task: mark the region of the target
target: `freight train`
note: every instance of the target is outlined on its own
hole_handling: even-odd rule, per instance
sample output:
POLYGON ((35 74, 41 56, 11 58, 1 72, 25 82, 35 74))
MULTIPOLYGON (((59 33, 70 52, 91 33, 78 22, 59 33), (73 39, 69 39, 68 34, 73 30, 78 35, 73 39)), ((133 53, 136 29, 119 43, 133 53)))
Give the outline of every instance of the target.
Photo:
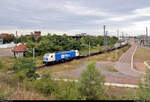
MULTIPOLYGON (((77 50, 73 50, 69 51, 60 52, 56 53, 58 52, 54 53, 47 53, 44 55, 43 62, 45 65, 49 63, 53 63, 61 61, 64 61, 76 58, 82 58, 90 56, 89 55, 79 55, 79 51, 77 50)), ((117 43, 115 44, 114 47, 115 48, 107 49, 107 52, 111 51, 115 49, 117 49, 124 46, 128 44, 128 42, 127 41, 123 41, 125 42, 117 43)), ((99 54, 105 51, 99 51, 101 52, 91 53, 90 55, 91 56, 99 54)))

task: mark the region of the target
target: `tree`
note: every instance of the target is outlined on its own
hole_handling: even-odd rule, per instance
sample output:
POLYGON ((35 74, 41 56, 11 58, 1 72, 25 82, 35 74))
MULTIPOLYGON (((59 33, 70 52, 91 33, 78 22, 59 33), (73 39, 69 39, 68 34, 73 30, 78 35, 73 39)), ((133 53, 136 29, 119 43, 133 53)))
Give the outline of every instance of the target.
POLYGON ((42 75, 40 80, 35 80, 34 85, 35 88, 40 92, 46 95, 50 95, 58 89, 58 88, 57 84, 53 81, 51 76, 49 72, 47 72, 42 75))
POLYGON ((104 40, 103 36, 99 36, 95 38, 97 39, 95 41, 98 45, 102 46, 104 41, 104 40))
POLYGON ((101 74, 99 70, 96 69, 96 63, 94 62, 90 62, 92 63, 89 63, 85 70, 81 73, 81 76, 79 80, 78 93, 79 91, 80 99, 92 100, 103 99, 104 99, 104 78, 101 74))
POLYGON ((141 80, 139 83, 138 97, 140 100, 150 100, 150 69, 147 69, 145 77, 144 76, 144 81, 141 80))
POLYGON ((80 40, 81 44, 84 45, 86 44, 86 41, 84 37, 83 36, 80 40))
POLYGON ((113 45, 117 42, 118 38, 113 36, 114 37, 108 37, 108 45, 113 45))
POLYGON ((47 39, 45 39, 41 41, 40 42, 38 47, 37 48, 38 51, 36 51, 40 54, 38 55, 42 55, 46 53, 51 53, 57 51, 62 51, 62 47, 54 44, 53 42, 46 38, 47 39))
POLYGON ((65 47, 65 50, 80 50, 81 49, 81 45, 79 41, 73 40, 69 40, 68 44, 67 44, 63 47, 65 47))
POLYGON ((35 41, 34 43, 32 40, 28 40, 27 42, 28 48, 32 48, 36 47, 35 41))
POLYGON ((13 41, 14 41, 15 38, 13 34, 9 34, 9 35, 4 37, 3 42, 5 43, 9 43, 13 41))
POLYGON ((16 74, 15 74, 17 78, 18 75, 19 80, 24 80, 26 78, 30 79, 28 80, 33 80, 37 78, 38 76, 39 78, 39 75, 35 73, 36 69, 36 66, 34 60, 30 58, 20 58, 16 60, 13 66, 13 70, 14 70, 16 74))
POLYGON ((31 33, 28 40, 30 40, 34 42, 36 41, 35 37, 33 32, 31 32, 31 33))
POLYGON ((62 81, 58 83, 60 83, 58 90, 54 93, 54 97, 59 100, 77 100, 78 98, 77 83, 75 82, 66 82, 62 81))
POLYGON ((19 38, 15 38, 17 39, 17 42, 22 43, 26 43, 27 41, 27 37, 23 35, 22 34, 19 38))

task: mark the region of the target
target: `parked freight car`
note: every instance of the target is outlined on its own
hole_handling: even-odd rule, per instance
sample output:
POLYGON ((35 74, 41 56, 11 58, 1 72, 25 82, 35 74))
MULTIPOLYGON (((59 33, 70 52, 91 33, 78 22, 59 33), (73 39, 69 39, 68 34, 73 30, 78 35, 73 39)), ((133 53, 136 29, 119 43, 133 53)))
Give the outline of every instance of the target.
POLYGON ((72 51, 67 51, 55 53, 47 53, 44 55, 43 62, 45 64, 49 63, 54 62, 65 60, 74 58, 78 56, 79 56, 79 51, 77 50, 70 50, 72 51))

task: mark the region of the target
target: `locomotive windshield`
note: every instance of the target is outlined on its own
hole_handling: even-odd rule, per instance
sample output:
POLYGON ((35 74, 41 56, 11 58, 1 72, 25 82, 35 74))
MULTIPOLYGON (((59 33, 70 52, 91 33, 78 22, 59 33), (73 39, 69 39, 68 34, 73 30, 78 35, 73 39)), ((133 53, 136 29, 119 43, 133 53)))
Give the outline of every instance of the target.
POLYGON ((46 57, 47 57, 50 55, 48 54, 43 55, 46 57))

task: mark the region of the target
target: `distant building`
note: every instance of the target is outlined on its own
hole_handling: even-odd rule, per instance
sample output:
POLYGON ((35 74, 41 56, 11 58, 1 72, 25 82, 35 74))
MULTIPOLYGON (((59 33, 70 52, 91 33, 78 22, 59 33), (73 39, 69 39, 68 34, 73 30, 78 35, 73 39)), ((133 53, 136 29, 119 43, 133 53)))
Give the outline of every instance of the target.
POLYGON ((82 34, 77 34, 74 36, 79 36, 84 37, 82 36, 87 36, 87 33, 80 33, 82 34))
POLYGON ((18 58, 19 57, 24 57, 27 51, 26 50, 27 44, 23 44, 19 45, 13 48, 12 51, 14 53, 14 57, 18 58))
POLYGON ((87 35, 87 33, 80 33, 82 34, 77 34, 73 36, 67 36, 70 38, 77 39, 75 40, 80 39, 83 37, 86 37, 87 35))
POLYGON ((2 43, 8 43, 13 42, 15 38, 14 34, 2 33, 0 35, 1 36, 0 39, 0 43, 4 42, 2 43))
POLYGON ((37 43, 38 38, 41 36, 41 31, 34 31, 34 37, 37 43))
POLYGON ((34 31, 34 35, 35 37, 40 36, 41 36, 41 31, 34 31))
POLYGON ((4 33, 0 34, 0 35, 4 37, 8 37, 10 35, 7 33, 4 33))

